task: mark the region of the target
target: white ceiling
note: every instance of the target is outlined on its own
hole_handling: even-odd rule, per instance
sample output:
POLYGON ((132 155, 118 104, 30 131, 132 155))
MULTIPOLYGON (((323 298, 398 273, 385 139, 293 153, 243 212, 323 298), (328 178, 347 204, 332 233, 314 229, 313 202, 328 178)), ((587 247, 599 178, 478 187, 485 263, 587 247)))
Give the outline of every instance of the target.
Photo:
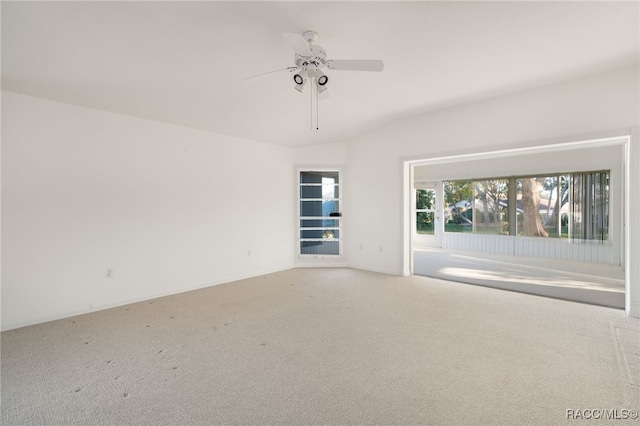
POLYGON ((4 90, 251 139, 295 146, 346 140, 395 119, 637 64, 639 60, 639 2, 388 2, 2 2, 2 86, 4 90), (330 98, 320 101, 319 130, 310 129, 310 101, 308 89, 302 94, 293 89, 289 72, 282 72, 265 79, 245 81, 245 77, 293 65, 293 54, 280 32, 299 32, 315 30, 330 59, 381 59, 386 63, 384 72, 330 71, 330 98))

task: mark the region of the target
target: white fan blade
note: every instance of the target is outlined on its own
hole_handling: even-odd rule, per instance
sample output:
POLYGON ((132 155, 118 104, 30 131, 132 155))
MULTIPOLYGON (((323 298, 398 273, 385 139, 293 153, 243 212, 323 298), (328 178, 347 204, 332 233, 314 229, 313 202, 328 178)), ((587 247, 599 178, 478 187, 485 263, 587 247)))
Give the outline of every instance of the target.
POLYGON ((379 60, 330 60, 326 62, 330 69, 339 70, 367 71, 376 71, 378 72, 384 70, 384 65, 383 61, 379 60))
POLYGON ((282 35, 288 44, 292 47, 294 51, 300 55, 305 57, 312 56, 312 53, 305 39, 301 34, 289 33, 282 33, 282 35))
POLYGON ((286 70, 293 70, 298 69, 295 67, 286 67, 288 68, 284 68, 264 73, 252 76, 246 77, 245 76, 244 80, 255 80, 260 79, 272 74, 286 70))

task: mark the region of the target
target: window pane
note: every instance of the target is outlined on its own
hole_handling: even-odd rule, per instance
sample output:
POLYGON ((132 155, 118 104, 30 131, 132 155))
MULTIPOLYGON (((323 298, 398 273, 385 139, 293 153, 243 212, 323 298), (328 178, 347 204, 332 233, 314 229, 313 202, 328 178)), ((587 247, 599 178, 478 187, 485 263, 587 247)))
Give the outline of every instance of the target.
POLYGON ((552 213, 550 219, 550 226, 546 228, 551 233, 554 227, 560 238, 569 238, 570 196, 570 183, 571 175, 567 174, 557 176, 557 181, 553 182, 556 186, 555 191, 556 189, 557 194, 555 194, 556 199, 551 204, 553 207, 552 213))
POLYGON ((417 233, 420 234, 434 235, 434 212, 416 212, 416 218, 417 222, 416 225, 417 233))
POLYGON ((325 219, 305 220, 304 219, 300 221, 300 228, 307 228, 312 227, 316 228, 323 227, 339 227, 339 220, 329 219, 325 219))
POLYGON ((300 216, 303 217, 329 217, 332 213, 336 214, 340 212, 339 207, 339 201, 335 200, 319 200, 311 201, 301 200, 300 205, 300 216))
POLYGON ((300 238, 307 239, 311 238, 318 239, 339 239, 340 234, 338 229, 324 229, 320 230, 300 230, 300 238))
POLYGON ((609 172, 604 172, 582 173, 573 175, 572 184, 571 221, 570 225, 572 238, 576 239, 595 240, 599 240, 603 241, 608 239, 609 215, 609 172))
POLYGON ((567 238, 567 231, 569 207, 568 203, 569 199, 568 186, 570 175, 546 176, 521 178, 517 180, 517 235, 562 238, 567 238))
POLYGON ((517 229, 517 235, 527 236, 548 237, 548 232, 543 228, 543 223, 546 205, 541 199, 541 195, 544 178, 531 177, 517 179, 518 194, 517 198, 518 202, 517 229))
POLYGON ((335 171, 304 171, 300 173, 300 182, 304 184, 305 183, 326 183, 339 184, 339 172, 335 171))
POLYGON ((445 232, 473 232, 473 188, 472 181, 449 181, 443 183, 445 207, 445 232))
POLYGON ((300 254, 330 255, 338 255, 340 254, 338 241, 300 241, 300 254))
POLYGON ((322 199, 332 199, 339 198, 339 186, 332 183, 330 184, 308 185, 300 185, 300 198, 309 199, 309 198, 322 199))
POLYGON ((477 233, 486 234, 498 234, 509 235, 509 225, 507 208, 508 204, 508 185, 509 181, 505 179, 494 179, 496 180, 475 181, 476 192, 475 213, 475 224, 477 233))
POLYGON ((431 189, 416 189, 416 210, 429 210, 435 208, 435 191, 431 189))

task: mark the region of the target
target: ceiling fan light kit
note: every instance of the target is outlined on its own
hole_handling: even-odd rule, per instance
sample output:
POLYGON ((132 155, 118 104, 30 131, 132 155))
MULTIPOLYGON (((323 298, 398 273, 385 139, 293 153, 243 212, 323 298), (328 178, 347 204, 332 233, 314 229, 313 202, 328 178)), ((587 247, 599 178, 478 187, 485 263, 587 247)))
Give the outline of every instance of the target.
MULTIPOLYGON (((313 88, 316 88, 316 129, 320 129, 317 123, 317 108, 318 94, 323 93, 326 97, 328 87, 329 77, 321 70, 343 70, 380 72, 385 68, 382 60, 328 60, 326 52, 322 47, 314 44, 318 39, 318 34, 313 31, 306 31, 302 34, 288 33, 281 33, 284 39, 294 51, 294 66, 246 78, 251 79, 286 70, 290 72, 295 72, 293 76, 294 88, 302 93, 307 82, 311 79, 311 109, 313 110, 313 88)), ((313 127, 313 111, 311 112, 311 127, 313 127)))
POLYGON ((293 80, 295 85, 294 88, 299 91, 302 92, 307 81, 308 77, 308 73, 306 70, 302 70, 295 74, 294 73, 293 80))
POLYGON ((325 86, 328 82, 328 78, 325 74, 320 71, 318 71, 317 76, 317 81, 318 85, 323 86, 325 86))

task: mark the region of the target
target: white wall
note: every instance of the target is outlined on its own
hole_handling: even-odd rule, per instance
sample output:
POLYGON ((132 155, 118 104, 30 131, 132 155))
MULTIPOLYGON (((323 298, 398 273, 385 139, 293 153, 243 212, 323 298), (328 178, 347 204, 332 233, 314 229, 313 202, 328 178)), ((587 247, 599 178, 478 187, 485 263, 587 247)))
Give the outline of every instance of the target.
MULTIPOLYGON (((594 171, 608 169, 620 174, 623 164, 624 154, 622 145, 612 145, 555 150, 550 152, 505 155, 498 157, 469 160, 457 160, 444 163, 428 165, 416 165, 414 175, 415 182, 425 181, 484 178, 494 178, 543 174, 594 171)), ((620 182, 614 183, 620 185, 620 182)))
MULTIPOLYGON (((500 148, 533 146, 552 143, 569 142, 596 135, 629 134, 631 127, 638 124, 640 114, 638 68, 634 67, 450 109, 421 115, 393 123, 370 132, 352 141, 349 146, 348 161, 351 179, 345 203, 350 212, 346 225, 349 263, 352 267, 398 274, 403 273, 403 231, 404 173, 402 164, 404 160, 481 152, 500 148)), ((640 205, 631 211, 631 222, 640 222, 640 205)), ((638 182, 632 182, 632 194, 640 193, 638 182)), ((636 273, 633 285, 640 286, 640 278, 636 273)), ((640 258, 637 250, 629 255, 640 258)), ((632 176, 637 176, 637 171, 632 171, 632 176)), ((638 168, 637 161, 631 167, 638 168)))
POLYGON ((291 149, 9 93, 2 92, 2 328, 7 329, 157 296, 293 267, 294 239, 293 153, 291 149), (105 268, 113 268, 113 278, 105 278, 105 268))
POLYGON ((628 237, 625 241, 626 262, 625 275, 625 288, 627 297, 625 299, 625 309, 627 313, 635 317, 640 317, 640 262, 637 261, 640 257, 640 197, 637 196, 640 194, 640 127, 636 126, 632 129, 631 136, 631 142, 628 146, 628 162, 630 166, 626 169, 627 179, 630 184, 625 187, 626 192, 625 199, 628 201, 625 206, 625 214, 628 219, 626 223, 628 237))
MULTIPOLYGON (((405 248, 403 244, 404 160, 578 140, 598 134, 612 135, 639 124, 638 68, 632 68, 437 112, 427 113, 381 127, 344 144, 292 149, 2 92, 2 329, 6 329, 287 268, 295 265, 295 165, 337 166, 345 164, 345 247, 348 266, 401 275, 405 248), (113 268, 114 277, 105 279, 105 268, 113 268)), ((639 259, 640 198, 628 196, 629 230, 636 239, 628 242, 628 257, 639 259)), ((637 261, 625 271, 636 298, 626 303, 634 313, 640 310, 640 276, 637 261)), ((631 147, 630 194, 639 194, 637 128, 631 147)))
POLYGON ((341 165, 344 166, 347 160, 347 143, 342 142, 337 143, 314 145, 294 149, 294 161, 296 165, 303 166, 310 166, 329 167, 341 165))

